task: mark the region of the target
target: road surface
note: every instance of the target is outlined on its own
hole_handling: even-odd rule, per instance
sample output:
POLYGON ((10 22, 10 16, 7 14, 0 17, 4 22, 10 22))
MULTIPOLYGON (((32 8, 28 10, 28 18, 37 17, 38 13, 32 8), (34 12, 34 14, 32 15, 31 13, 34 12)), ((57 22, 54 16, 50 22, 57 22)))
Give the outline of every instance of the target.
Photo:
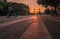
MULTIPOLYGON (((1 23, 0 26, 0 39, 60 39, 59 35, 60 37, 60 19, 59 21, 60 18, 58 17, 45 16, 35 15, 33 16, 25 16, 27 17, 23 16, 25 17, 19 17, 16 21, 15 19, 11 21, 12 20, 10 20, 6 22, 1 23), (54 19, 53 20, 53 18, 54 18, 54 19)), ((5 21, 6 21, 6 20, 5 19, 5 21)))
POLYGON ((55 17, 51 16, 43 16, 42 18, 44 23, 45 23, 46 26, 51 35, 53 39, 60 39, 60 17, 56 17, 54 16, 55 17))

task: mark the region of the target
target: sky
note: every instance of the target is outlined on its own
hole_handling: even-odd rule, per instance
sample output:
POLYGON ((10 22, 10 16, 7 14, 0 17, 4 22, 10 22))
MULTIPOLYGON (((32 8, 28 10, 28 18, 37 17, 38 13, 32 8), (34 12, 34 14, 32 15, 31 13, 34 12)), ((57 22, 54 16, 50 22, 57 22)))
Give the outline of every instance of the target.
MULTIPOLYGON (((45 11, 45 8, 40 5, 37 4, 37 0, 6 0, 9 1, 20 3, 23 3, 29 6, 30 8, 30 12, 33 13, 34 12, 33 9, 36 8, 34 9, 39 9, 40 7, 40 11, 43 12, 45 11)), ((38 10, 35 11, 38 12, 38 10)))

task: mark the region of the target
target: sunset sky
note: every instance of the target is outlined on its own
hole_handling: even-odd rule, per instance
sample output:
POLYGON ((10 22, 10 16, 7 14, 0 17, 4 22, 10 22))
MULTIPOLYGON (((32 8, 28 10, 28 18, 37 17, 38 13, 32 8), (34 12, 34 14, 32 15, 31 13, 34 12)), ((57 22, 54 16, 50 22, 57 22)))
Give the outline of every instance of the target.
POLYGON ((40 5, 37 4, 37 0, 8 0, 6 1, 11 1, 19 3, 23 3, 29 6, 30 8, 30 12, 34 12, 33 11, 34 8, 39 9, 40 7, 40 11, 43 12, 45 11, 45 8, 40 5))

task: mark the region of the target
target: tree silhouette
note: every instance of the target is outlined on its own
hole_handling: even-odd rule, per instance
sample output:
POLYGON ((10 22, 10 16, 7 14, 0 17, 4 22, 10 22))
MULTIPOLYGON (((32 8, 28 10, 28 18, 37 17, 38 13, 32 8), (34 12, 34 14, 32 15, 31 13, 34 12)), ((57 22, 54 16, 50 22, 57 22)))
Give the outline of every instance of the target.
POLYGON ((57 15, 56 9, 58 5, 59 7, 60 1, 60 0, 38 0, 37 2, 38 4, 42 4, 43 6, 48 7, 49 5, 55 7, 55 13, 53 13, 53 15, 56 14, 57 15))
MULTIPOLYGON (((0 15, 7 15, 8 13, 8 9, 9 11, 8 7, 12 7, 12 10, 14 10, 15 13, 19 15, 19 14, 23 15, 21 14, 26 15, 24 14, 29 14, 29 10, 29 6, 26 5, 22 3, 11 2, 7 2, 6 0, 1 2, 0 0, 0 15), (26 13, 27 11, 28 13, 26 13)), ((10 13, 12 14, 14 12, 10 13)))
POLYGON ((17 14, 25 15, 26 14, 30 14, 25 12, 29 12, 29 7, 26 5, 22 3, 18 4, 19 3, 12 3, 12 7, 19 13, 17 14))
POLYGON ((4 13, 7 7, 8 3, 6 0, 2 1, 2 0, 0 2, 0 15, 6 15, 8 13, 4 13))

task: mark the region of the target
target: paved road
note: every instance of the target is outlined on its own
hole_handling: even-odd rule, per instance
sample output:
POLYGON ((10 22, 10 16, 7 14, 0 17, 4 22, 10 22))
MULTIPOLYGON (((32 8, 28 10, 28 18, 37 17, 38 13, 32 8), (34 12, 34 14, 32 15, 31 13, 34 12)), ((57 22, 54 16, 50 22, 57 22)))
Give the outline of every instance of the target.
POLYGON ((27 18, 15 20, 10 22, 4 23, 3 22, 0 26, 0 39, 17 39, 21 36, 24 31, 25 33, 25 31, 32 23, 33 22, 32 17, 27 17, 29 18, 25 17, 27 18), (8 23, 8 24, 7 25, 7 23, 8 23), (3 27, 2 28, 2 26, 3 26, 3 27))
POLYGON ((60 17, 54 16, 41 16, 47 19, 52 20, 56 22, 59 22, 60 24, 60 17))
POLYGON ((51 35, 50 34, 45 26, 45 25, 42 20, 41 17, 42 16, 34 16, 34 20, 32 24, 30 26, 23 34, 19 39, 52 39, 51 35))
POLYGON ((21 16, 13 17, 12 15, 12 17, 0 16, 0 24, 3 23, 15 20, 27 17, 30 17, 28 16, 21 16))
POLYGON ((57 22, 60 21, 58 19, 60 18, 57 19, 59 21, 53 21, 55 19, 57 18, 54 18, 53 20, 50 19, 51 17, 50 15, 50 18, 47 16, 47 18, 44 16, 34 15, 36 16, 31 16, 23 17, 20 19, 15 20, 3 23, 0 24, 0 39, 59 39, 60 37, 59 38, 60 34, 60 22, 57 22))
POLYGON ((44 23, 45 23, 46 26, 51 35, 53 39, 60 39, 60 17, 56 17, 48 16, 43 16, 42 18, 44 23))

